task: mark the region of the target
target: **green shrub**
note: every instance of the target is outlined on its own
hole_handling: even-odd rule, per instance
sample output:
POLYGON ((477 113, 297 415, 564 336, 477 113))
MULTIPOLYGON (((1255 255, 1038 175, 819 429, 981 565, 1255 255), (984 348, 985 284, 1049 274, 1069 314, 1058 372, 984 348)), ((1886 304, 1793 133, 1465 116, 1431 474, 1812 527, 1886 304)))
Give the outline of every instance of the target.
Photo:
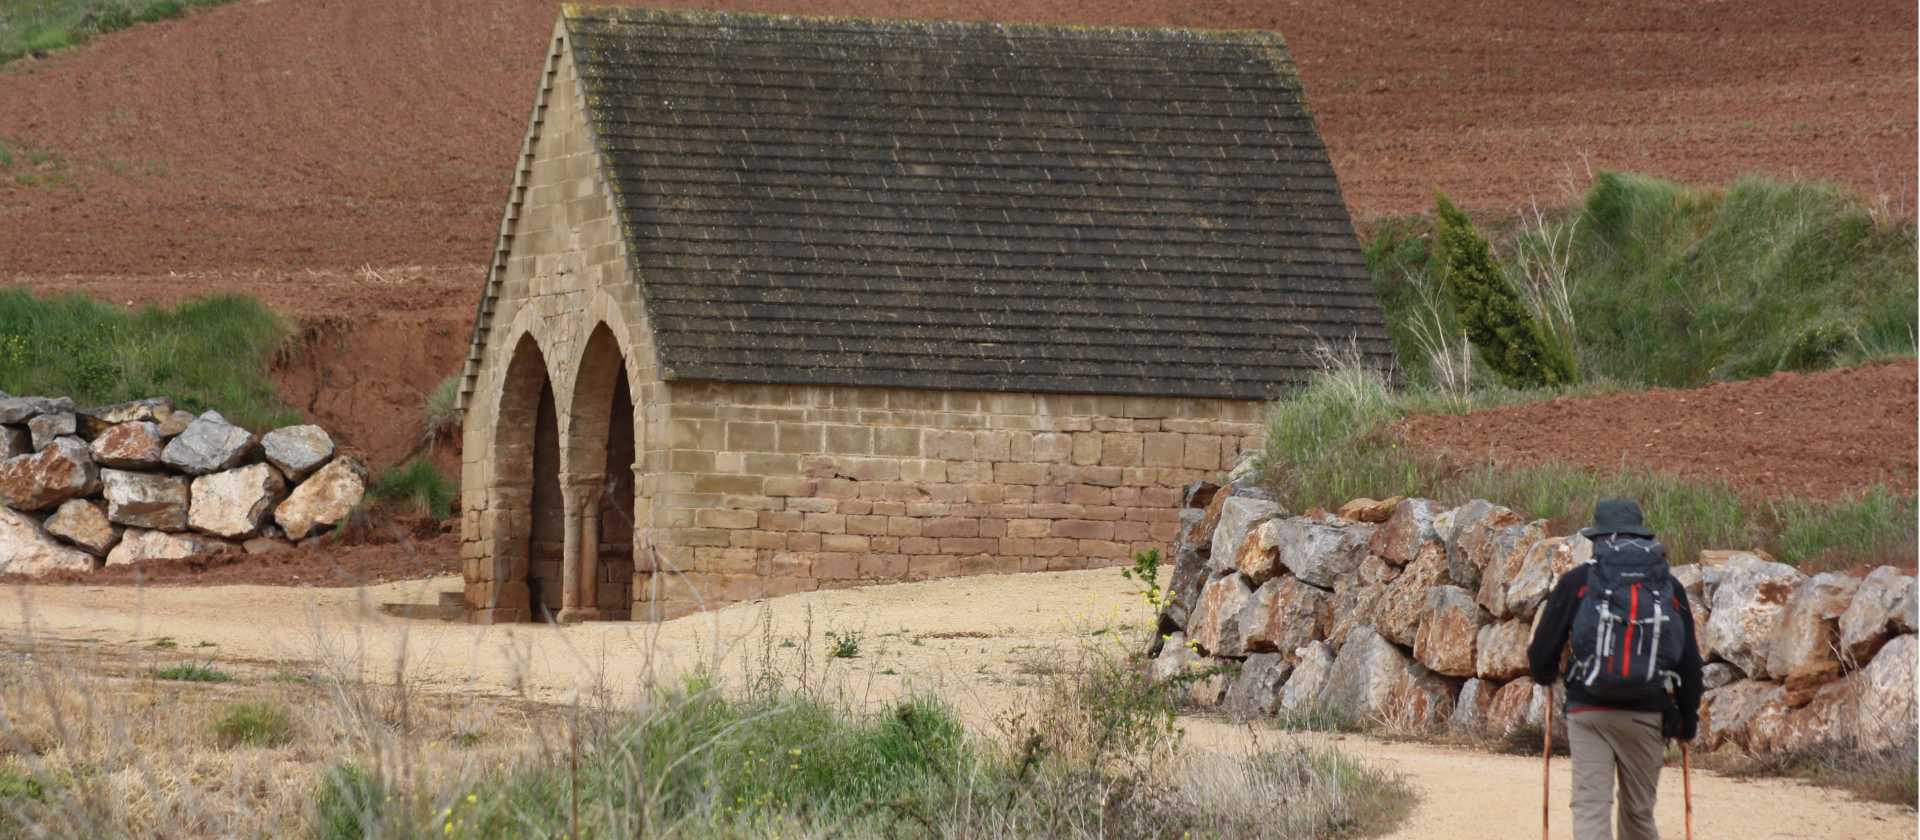
POLYGON ((1916 241, 1913 223, 1880 219, 1844 188, 1815 183, 1786 183, 1756 178, 1743 179, 1722 190, 1693 188, 1642 176, 1603 172, 1588 193, 1575 239, 1575 304, 1581 313, 1582 345, 1591 362, 1619 378, 1644 384, 1679 386, 1761 376, 1780 370, 1827 368, 1884 356, 1913 354, 1916 307, 1916 241))
POLYGON ((374 499, 413 505, 419 512, 438 520, 444 519, 451 514, 452 504, 458 489, 457 484, 430 461, 417 458, 384 472, 374 483, 369 492, 374 499))
POLYGON ((78 295, 42 299, 18 290, 0 291, 0 390, 16 394, 70 395, 80 403, 105 403, 162 395, 171 397, 179 407, 195 412, 216 409, 236 423, 258 430, 298 422, 300 416, 281 402, 267 370, 272 356, 287 338, 286 324, 253 298, 227 295, 188 301, 168 310, 152 306, 133 311, 78 295))
POLYGON ((1444 269, 1443 285, 1469 338, 1487 365, 1507 386, 1520 388, 1571 384, 1576 380, 1572 358, 1554 348, 1540 325, 1517 295, 1494 258, 1489 245, 1466 216, 1442 195, 1436 198, 1437 219, 1434 248, 1444 269))
POLYGON ((239 746, 274 747, 290 743, 295 735, 295 725, 288 713, 278 705, 266 702, 244 702, 229 706, 224 715, 214 726, 215 737, 220 745, 227 748, 239 746))
MULTIPOLYGON (((359 840, 363 838, 384 836, 382 830, 388 823, 388 793, 384 783, 378 776, 365 772, 351 762, 341 762, 323 771, 314 796, 314 835, 317 840, 359 840)), ((404 832, 392 836, 405 836, 404 832)))
MULTIPOLYGON (((1845 189, 1823 184, 1745 178, 1723 189, 1696 188, 1632 174, 1601 173, 1579 206, 1557 218, 1537 217, 1495 227, 1493 235, 1514 258, 1501 268, 1516 280, 1543 254, 1560 264, 1570 322, 1548 321, 1549 344, 1576 355, 1581 380, 1679 387, 1761 376, 1777 371, 1831 368, 1873 359, 1914 356, 1919 289, 1914 222, 1883 217, 1845 189)), ((1427 295, 1443 255, 1425 217, 1381 222, 1366 240, 1367 260, 1403 370, 1415 385, 1437 385, 1429 361, 1435 337, 1458 333, 1453 312, 1434 310, 1427 295)))
POLYGON ((17 801, 21 800, 44 801, 46 792, 45 786, 37 776, 11 763, 0 763, 0 802, 17 801))
POLYGON ((234 677, 230 674, 198 663, 184 663, 155 670, 152 675, 157 679, 210 683, 224 683, 233 681, 234 677))

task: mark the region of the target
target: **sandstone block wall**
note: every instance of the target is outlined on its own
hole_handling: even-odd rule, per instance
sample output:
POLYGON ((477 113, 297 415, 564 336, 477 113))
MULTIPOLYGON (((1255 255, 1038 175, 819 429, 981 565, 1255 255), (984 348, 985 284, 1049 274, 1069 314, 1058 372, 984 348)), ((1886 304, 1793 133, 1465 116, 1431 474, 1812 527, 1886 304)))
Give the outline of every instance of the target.
POLYGON ((845 387, 801 387, 669 382, 665 385, 664 430, 643 452, 641 495, 661 568, 636 590, 635 614, 675 615, 712 603, 825 588, 981 573, 1076 569, 1127 563, 1134 551, 1168 547, 1178 529, 1182 486, 1229 466, 1256 443, 1261 403, 1251 401, 1040 395, 845 387))

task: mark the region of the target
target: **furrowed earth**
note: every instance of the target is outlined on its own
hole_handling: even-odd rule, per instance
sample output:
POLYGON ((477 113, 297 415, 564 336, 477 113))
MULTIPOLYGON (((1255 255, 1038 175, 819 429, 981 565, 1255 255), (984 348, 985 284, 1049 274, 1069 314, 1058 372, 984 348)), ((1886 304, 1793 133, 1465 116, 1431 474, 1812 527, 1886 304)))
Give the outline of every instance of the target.
MULTIPOLYGON (((0 178, 0 284, 40 292, 76 292, 136 305, 217 292, 249 293, 305 323, 302 339, 275 371, 288 400, 382 467, 414 451, 418 431, 391 418, 417 415, 422 394, 459 367, 555 8, 531 2, 309 3, 263 0, 227 5, 105 36, 87 47, 0 67, 0 142, 47 155, 64 177, 54 184, 0 178)), ((694 4, 750 11, 1278 30, 1288 38, 1351 210, 1363 227, 1371 220, 1427 210, 1436 188, 1490 217, 1573 201, 1592 171, 1609 167, 1710 184, 1755 172, 1839 180, 1903 215, 1915 190, 1916 12, 1911 3, 1759 2, 1730 15, 1715 5, 1636 4, 1574 7, 1544 3, 1185 4, 1162 2, 809 2, 694 4)))
MULTIPOLYGON (((461 365, 556 5, 521 1, 243 0, 102 37, 83 48, 0 66, 0 144, 42 153, 62 178, 28 183, 0 167, 0 285, 46 294, 74 292, 133 307, 225 292, 254 295, 298 325, 272 373, 285 399, 381 469, 423 449, 417 421, 425 394, 461 365)), ((1916 180, 1916 9, 1912 3, 1762 0, 1735 8, 1713 3, 1277 2, 790 0, 686 5, 795 13, 1272 29, 1287 36, 1352 214, 1360 225, 1430 209, 1436 188, 1487 219, 1574 202, 1595 170, 1616 169, 1718 184, 1749 173, 1840 181, 1896 217, 1912 217, 1916 180)), ((371 607, 386 600, 424 604, 455 588, 457 536, 420 531, 407 540, 388 534, 266 556, 198 559, 0 590, 0 632, 135 659, 159 636, 208 643, 223 663, 267 669, 322 659, 349 640, 362 644, 369 673, 389 673, 404 649, 428 690, 560 699, 597 681, 633 686, 639 667, 681 667, 743 644, 768 609, 779 634, 794 635, 817 614, 823 628, 860 628, 882 644, 839 676, 863 701, 949 688, 968 720, 987 727, 1018 698, 1022 662, 1114 642, 1106 627, 1145 627, 1145 610, 1115 570, 981 577, 792 596, 663 623, 483 628, 378 615, 371 607), (979 603, 1018 605, 983 620, 979 603)), ((1916 474, 1914 365, 1901 363, 1680 391, 1561 400, 1460 417, 1415 417, 1402 430, 1419 445, 1522 465, 1555 458, 1603 469, 1631 463, 1726 480, 1761 495, 1845 496, 1877 482, 1912 493, 1916 474)), ((1394 837, 1537 837, 1538 760, 1351 736, 1261 735, 1337 739, 1342 748, 1409 775, 1423 802, 1394 837)), ((1720 836, 1910 838, 1913 812, 1782 780, 1748 781, 1695 772, 1696 821, 1720 836)), ((1246 737, 1224 721, 1187 722, 1203 748, 1246 737)), ((1679 837, 1679 778, 1670 771, 1659 813, 1662 830, 1679 837)), ((1568 837, 1566 775, 1556 765, 1554 837, 1568 837)), ((444 469, 457 467, 456 440, 429 451, 444 469)))

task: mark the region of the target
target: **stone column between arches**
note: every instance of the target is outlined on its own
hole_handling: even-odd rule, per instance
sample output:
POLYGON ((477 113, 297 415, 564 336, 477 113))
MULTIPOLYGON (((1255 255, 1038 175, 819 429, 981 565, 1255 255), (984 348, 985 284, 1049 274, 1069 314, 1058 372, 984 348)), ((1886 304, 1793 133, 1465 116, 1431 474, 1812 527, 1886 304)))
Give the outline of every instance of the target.
POLYGON ((634 411, 624 356, 612 332, 603 324, 596 327, 587 340, 576 369, 568 408, 562 477, 566 507, 566 544, 563 563, 563 597, 558 619, 562 623, 627 617, 632 575, 632 471, 634 452, 634 411))

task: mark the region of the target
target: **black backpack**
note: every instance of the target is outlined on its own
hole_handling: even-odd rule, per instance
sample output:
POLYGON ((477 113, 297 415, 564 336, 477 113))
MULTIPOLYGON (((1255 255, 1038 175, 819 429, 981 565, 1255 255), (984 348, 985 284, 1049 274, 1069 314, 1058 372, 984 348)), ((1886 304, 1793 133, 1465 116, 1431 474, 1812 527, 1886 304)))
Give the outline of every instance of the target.
POLYGON ((1686 631, 1674 593, 1679 586, 1669 571, 1665 547, 1653 539, 1614 534, 1597 537, 1594 547, 1594 557, 1571 630, 1572 659, 1566 678, 1569 684, 1579 684, 1590 698, 1602 704, 1634 705, 1665 697, 1680 660, 1686 631))

